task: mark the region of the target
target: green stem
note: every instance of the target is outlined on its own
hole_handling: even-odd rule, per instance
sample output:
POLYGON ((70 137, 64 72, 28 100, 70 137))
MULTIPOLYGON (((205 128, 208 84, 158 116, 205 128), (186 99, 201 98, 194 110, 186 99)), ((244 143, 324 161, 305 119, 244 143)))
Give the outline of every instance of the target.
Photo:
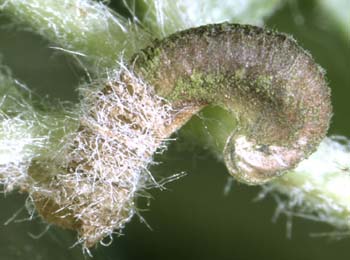
POLYGON ((33 31, 41 35, 59 47, 64 49, 68 52, 84 57, 83 60, 88 62, 84 66, 94 66, 100 68, 110 68, 115 67, 120 59, 121 54, 128 59, 145 42, 148 36, 135 24, 129 22, 124 18, 114 13, 107 7, 101 3, 85 0, 0 0, 0 11, 10 17, 14 22, 27 26, 33 31))
POLYGON ((288 214, 306 217, 310 217, 330 224, 342 229, 349 229, 350 225, 348 220, 350 215, 350 192, 349 188, 350 184, 350 143, 343 137, 331 137, 324 140, 317 151, 308 159, 300 163, 298 167, 288 174, 274 181, 268 185, 268 189, 285 195, 290 199, 282 201, 282 211, 288 214))
POLYGON ((4 184, 5 190, 10 190, 14 188, 21 188, 25 189, 27 174, 27 170, 31 163, 33 158, 40 156, 45 156, 58 150, 63 140, 71 131, 77 128, 77 122, 75 114, 68 111, 73 109, 60 106, 51 107, 49 110, 43 102, 32 100, 30 91, 25 89, 15 80, 11 76, 9 72, 0 66, 0 171, 0 184, 4 184), (43 108, 46 108, 44 112, 43 108))

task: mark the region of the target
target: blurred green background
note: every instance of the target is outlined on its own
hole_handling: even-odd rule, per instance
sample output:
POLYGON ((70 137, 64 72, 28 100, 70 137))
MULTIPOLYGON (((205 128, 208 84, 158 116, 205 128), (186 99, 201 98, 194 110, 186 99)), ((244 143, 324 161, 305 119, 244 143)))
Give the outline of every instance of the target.
MULTIPOLYGON (((177 142, 173 143, 162 157, 157 159, 163 162, 151 169, 156 176, 169 176, 175 173, 186 172, 187 176, 167 185, 167 191, 151 190, 152 200, 139 202, 140 207, 149 209, 141 212, 152 231, 136 216, 126 228, 123 236, 114 238, 112 245, 106 248, 99 246, 98 250, 93 250, 94 259, 102 260, 171 259, 294 259, 334 259, 338 260, 350 259, 350 235, 340 240, 335 239, 331 234, 334 229, 328 225, 298 218, 292 218, 292 237, 287 239, 286 227, 289 219, 281 215, 276 221, 272 221, 276 206, 274 198, 270 197, 258 202, 254 201, 261 189, 233 183, 230 193, 224 195, 224 189, 229 178, 224 165, 218 161, 204 148, 183 149, 187 141, 179 134, 177 142)), ((296 4, 291 2, 275 13, 267 22, 267 26, 293 35, 303 47, 311 52, 315 59, 327 72, 327 76, 333 95, 334 115, 330 133, 350 136, 349 104, 350 96, 350 40, 337 27, 333 19, 325 12, 321 12, 315 5, 315 1, 300 0, 296 4)), ((48 95, 52 98, 67 100, 74 100, 78 97, 74 89, 82 80, 83 72, 78 69, 71 58, 48 48, 49 44, 41 38, 29 32, 12 26, 7 19, 0 17, 0 50, 2 62, 10 67, 17 78, 42 95, 48 95)), ((0 260, 31 259, 35 260, 84 259, 80 247, 70 248, 74 243, 76 237, 73 233, 52 227, 42 237, 35 239, 30 235, 39 235, 47 226, 39 220, 14 222, 7 225, 2 225, 16 212, 24 206, 25 196, 13 194, 0 195, 0 260)), ((26 218, 25 209, 15 219, 26 218)), ((118 1, 113 1, 114 7, 118 8, 118 1)))

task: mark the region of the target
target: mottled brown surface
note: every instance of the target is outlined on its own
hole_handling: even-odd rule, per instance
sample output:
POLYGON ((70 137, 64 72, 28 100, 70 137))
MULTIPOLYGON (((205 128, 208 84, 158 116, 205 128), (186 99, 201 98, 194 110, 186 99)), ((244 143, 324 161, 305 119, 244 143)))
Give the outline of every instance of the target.
POLYGON ((310 54, 305 51, 289 36, 253 26, 224 23, 204 26, 179 32, 153 44, 134 57, 132 63, 136 72, 156 87, 157 93, 169 99, 178 107, 190 103, 196 106, 210 103, 220 105, 232 112, 233 116, 237 118, 240 124, 226 146, 224 153, 229 171, 239 179, 249 184, 263 183, 291 168, 314 151, 326 134, 331 116, 330 91, 326 83, 322 69, 315 63, 310 54), (239 143, 245 147, 239 149, 242 153, 238 154, 235 144, 238 139, 242 140, 243 136, 245 141, 239 143))

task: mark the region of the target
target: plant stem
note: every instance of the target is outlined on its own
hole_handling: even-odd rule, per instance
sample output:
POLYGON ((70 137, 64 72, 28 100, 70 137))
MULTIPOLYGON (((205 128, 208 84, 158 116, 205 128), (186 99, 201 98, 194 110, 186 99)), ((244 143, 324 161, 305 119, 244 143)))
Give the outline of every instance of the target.
POLYGON ((31 92, 23 85, 13 79, 8 70, 2 66, 0 69, 0 94, 1 98, 0 103, 0 184, 3 184, 6 192, 16 188, 27 189, 27 171, 33 158, 40 156, 44 156, 57 150, 65 136, 77 127, 77 121, 73 113, 68 112, 67 108, 55 106, 45 111, 38 107, 47 107, 42 102, 36 101, 31 97, 31 92))
MULTIPOLYGON (((149 43, 150 36, 135 23, 131 23, 112 12, 101 3, 84 0, 0 0, 0 11, 12 18, 17 23, 23 24, 68 52, 83 57, 84 65, 96 73, 101 72, 101 68, 108 70, 117 66, 122 55, 128 60, 138 50, 149 43)), ((77 128, 77 115, 73 116, 64 109, 55 109, 45 111, 34 104, 29 92, 20 91, 16 82, 9 74, 2 71, 0 75, 0 144, 0 183, 5 185, 6 190, 17 188, 27 189, 24 181, 27 177, 28 168, 35 157, 53 155, 61 143, 61 139, 77 128)), ((278 179, 264 187, 264 191, 276 191, 290 198, 280 206, 285 213, 312 217, 332 224, 338 227, 349 227, 348 218, 350 211, 350 194, 347 187, 350 187, 350 148, 346 140, 341 144, 334 138, 324 140, 317 152, 284 177, 278 179)), ((176 31, 209 23, 216 23, 226 20, 244 23, 262 23, 262 19, 271 14, 283 0, 247 1, 247 5, 240 9, 235 0, 225 4, 221 1, 176 1, 144 0, 146 13, 142 20, 155 37, 163 37, 176 31), (197 8, 202 11, 196 13, 197 8)), ((204 110, 200 121, 194 121, 186 127, 188 138, 207 146, 220 158, 228 136, 236 126, 226 112, 214 107, 204 110), (201 129, 199 125, 206 125, 201 129)), ((347 23, 346 16, 342 23, 346 27, 347 23)), ((106 233, 112 233, 114 225, 106 233)))
POLYGON ((41 35, 59 47, 64 49, 69 53, 84 57, 83 61, 88 61, 84 65, 89 67, 92 65, 96 68, 109 68, 116 67, 122 55, 127 59, 147 41, 147 34, 140 29, 135 23, 130 23, 125 19, 113 12, 107 7, 104 4, 87 0, 79 0, 74 1, 68 0, 0 0, 0 11, 10 17, 15 23, 29 27, 29 29, 41 35))
POLYGON ((276 191, 285 195, 288 199, 282 200, 279 206, 281 211, 287 214, 299 216, 314 219, 328 223, 340 229, 349 229, 350 201, 350 191, 348 187, 350 186, 350 143, 345 137, 331 137, 324 140, 317 151, 308 159, 300 163, 298 167, 291 172, 267 185, 267 190, 276 191))

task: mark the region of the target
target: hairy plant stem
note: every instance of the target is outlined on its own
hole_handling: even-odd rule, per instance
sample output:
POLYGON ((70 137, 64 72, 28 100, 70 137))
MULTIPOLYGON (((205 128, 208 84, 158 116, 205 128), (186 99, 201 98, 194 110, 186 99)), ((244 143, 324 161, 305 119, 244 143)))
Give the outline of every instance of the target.
POLYGON ((100 69, 113 68, 119 65, 116 63, 123 57, 127 58, 147 42, 149 35, 140 29, 137 24, 131 22, 115 13, 102 3, 86 0, 73 1, 69 0, 0 0, 0 13, 4 14, 11 18, 13 22, 41 35, 59 48, 63 48, 67 52, 80 57, 84 62, 84 66, 88 66, 92 71, 97 70, 101 73, 100 69))
POLYGON ((14 189, 29 190, 28 184, 27 173, 28 169, 33 159, 47 154, 60 148, 60 145, 69 133, 77 128, 77 119, 73 112, 74 108, 68 109, 68 107, 52 106, 49 110, 44 101, 33 98, 30 91, 12 77, 8 69, 0 65, 0 95, 1 99, 0 104, 0 182, 4 187, 4 191, 10 191, 14 189))
MULTIPOLYGON (((150 35, 141 30, 139 26, 118 16, 101 3, 85 0, 0 0, 0 11, 18 24, 26 26, 66 51, 83 58, 83 66, 86 66, 100 78, 94 93, 84 97, 92 107, 84 107, 85 115, 89 120, 81 120, 77 123, 77 115, 73 116, 68 112, 54 112, 35 108, 31 99, 22 98, 22 94, 18 94, 15 81, 5 73, 0 74, 0 90, 4 93, 0 108, 0 148, 1 182, 8 190, 12 190, 11 182, 26 190, 33 183, 23 182, 28 176, 28 167, 41 174, 30 173, 29 177, 37 182, 49 172, 59 170, 60 182, 47 182, 45 198, 37 203, 44 202, 39 208, 55 205, 47 215, 48 220, 57 210, 56 205, 63 201, 63 209, 57 217, 61 218, 65 212, 84 223, 79 226, 83 242, 90 246, 113 233, 113 228, 121 229, 134 213, 134 197, 147 178, 143 175, 120 176, 128 181, 117 184, 109 177, 118 178, 113 173, 120 165, 106 163, 102 165, 94 159, 104 150, 100 148, 101 143, 94 142, 96 135, 103 144, 111 144, 108 156, 113 156, 116 139, 110 135, 115 126, 101 127, 96 122, 100 123, 101 115, 97 110, 103 105, 97 104, 89 98, 96 95, 101 102, 108 83, 119 90, 123 89, 122 94, 128 94, 127 84, 116 81, 114 76, 108 79, 102 77, 117 66, 123 55, 127 61, 139 49, 149 44, 150 35), (79 160, 65 161, 64 169, 57 167, 56 163, 60 157, 56 157, 52 169, 49 164, 53 160, 44 161, 47 154, 53 155, 63 139, 76 130, 79 124, 81 128, 73 139, 83 143, 75 152, 68 149, 68 155, 74 154, 79 160), (125 195, 129 200, 122 200, 128 208, 116 209, 117 196, 95 187, 95 179, 110 189, 121 188, 117 195, 125 195), (82 155, 90 149, 94 153, 86 161, 82 155), (123 218, 115 220, 108 216, 112 211, 114 216, 119 214, 123 218), (100 218, 93 209, 104 211, 104 218, 100 218), (89 212, 91 219, 84 219, 85 212, 89 212), (81 138, 81 132, 89 132, 88 136, 81 138), (99 218, 108 224, 99 226, 99 218), (32 165, 37 157, 41 158, 38 164, 32 165), (69 204, 73 197, 79 204, 69 204), (78 183, 73 183, 77 176, 82 177, 78 183), (84 204, 81 199, 87 197, 89 203, 84 204), (109 171, 100 171, 101 167, 106 167, 109 171), (104 172, 112 174, 105 179, 104 172), (82 187, 93 188, 82 191, 82 187), (73 165, 77 162, 84 166, 73 165), (135 178, 135 183, 129 180, 135 178), (10 151, 11 157, 7 156, 10 151)), ((349 160, 349 144, 340 144, 337 140, 325 139, 318 152, 284 177, 278 179, 264 187, 264 191, 277 191, 290 198, 279 206, 287 213, 314 217, 339 227, 349 227, 348 217, 350 213, 349 196, 346 187, 350 187, 349 160), (324 162, 322 169, 316 166, 324 162)), ((269 8, 256 9, 255 4, 267 1, 251 1, 250 7, 238 14, 226 11, 235 9, 217 3, 220 1, 198 1, 206 6, 205 12, 197 13, 204 19, 185 20, 192 14, 191 7, 198 5, 192 1, 179 1, 177 5, 170 1, 144 0, 149 6, 143 19, 145 27, 150 31, 152 36, 165 37, 176 30, 197 26, 203 23, 217 23, 223 19, 242 22, 247 21, 261 22, 263 17, 273 12, 281 1, 269 1, 269 8), (216 15, 209 15, 213 6, 218 7, 216 15)), ((216 107, 209 107, 187 127, 189 138, 210 148, 220 159, 228 136, 236 126, 228 112, 216 107)), ((153 146, 147 146, 145 150, 138 146, 127 153, 139 156, 135 168, 139 162, 144 170, 151 161, 152 154, 157 149, 153 146)), ((109 117, 115 117, 113 104, 109 104, 105 124, 109 124, 109 117)), ((135 116, 127 109, 122 112, 131 117, 117 122, 124 123, 135 116)), ((160 143, 157 135, 148 130, 156 144, 160 143)), ((161 109, 162 99, 155 99, 155 107, 161 109)), ((145 119, 142 110, 138 115, 139 120, 145 119)), ((134 133, 138 133, 139 128, 131 124, 134 133)), ((130 169, 129 164, 123 164, 124 169, 130 169)), ((134 100, 130 98, 128 105, 133 104, 134 100)), ((155 123, 160 119, 151 117, 155 123)), ((127 170, 118 173, 131 173, 127 170)), ((119 150, 121 158, 125 155, 119 150)), ((122 126, 118 131, 126 130, 122 126)), ((110 98, 117 99, 118 95, 110 98)), ((127 144, 132 144, 135 139, 127 144)))

